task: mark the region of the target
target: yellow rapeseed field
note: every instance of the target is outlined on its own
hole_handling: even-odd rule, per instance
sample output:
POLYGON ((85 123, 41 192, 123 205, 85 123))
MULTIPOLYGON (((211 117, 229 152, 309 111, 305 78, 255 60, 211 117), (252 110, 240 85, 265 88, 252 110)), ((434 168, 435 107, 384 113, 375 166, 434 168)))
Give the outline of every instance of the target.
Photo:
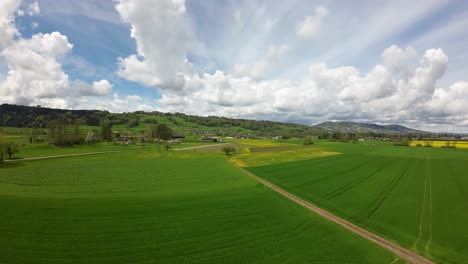
POLYGON ((419 146, 424 147, 452 147, 463 149, 468 149, 468 141, 440 141, 422 140, 418 140, 416 141, 412 141, 409 146, 415 147, 419 146))

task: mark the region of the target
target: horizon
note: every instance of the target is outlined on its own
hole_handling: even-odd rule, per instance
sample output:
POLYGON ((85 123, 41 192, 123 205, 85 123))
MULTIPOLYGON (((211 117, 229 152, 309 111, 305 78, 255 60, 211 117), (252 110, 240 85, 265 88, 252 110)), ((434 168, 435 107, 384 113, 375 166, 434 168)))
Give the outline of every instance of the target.
POLYGON ((386 2, 358 2, 351 5, 337 1, 297 1, 293 3, 277 1, 241 1, 237 2, 168 0, 102 1, 3 0, 0 4, 0 103, 77 110, 104 110, 115 113, 141 111, 178 112, 192 115, 275 121, 309 125, 330 121, 352 122, 385 125, 396 124, 433 133, 468 133, 468 82, 467 77, 468 37, 465 33, 468 22, 468 3, 461 1, 386 2))

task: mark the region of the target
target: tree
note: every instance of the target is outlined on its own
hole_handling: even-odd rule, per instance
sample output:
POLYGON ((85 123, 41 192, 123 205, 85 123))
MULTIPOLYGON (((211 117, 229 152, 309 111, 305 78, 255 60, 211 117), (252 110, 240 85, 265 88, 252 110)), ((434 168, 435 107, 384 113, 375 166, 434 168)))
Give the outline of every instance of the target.
POLYGON ((135 127, 139 125, 139 120, 135 118, 130 119, 127 123, 127 128, 131 128, 135 127))
POLYGON ((156 137, 160 139, 167 140, 168 140, 172 139, 173 131, 168 126, 164 124, 161 124, 157 126, 156 133, 156 137))
POLYGON ((146 134, 147 138, 153 140, 157 137, 158 125, 152 124, 146 129, 146 134))
POLYGON ((0 135, 0 164, 3 164, 4 160, 4 155, 5 155, 7 151, 6 151, 7 149, 6 142, 1 134, 0 135))
POLYGON ((222 152, 224 152, 227 156, 235 154, 237 151, 237 149, 232 146, 224 146, 222 150, 222 152))
POLYGON ((101 128, 102 140, 108 141, 112 141, 112 122, 108 119, 102 119, 100 123, 101 128))
POLYGON ((6 152, 8 155, 10 160, 11 158, 12 160, 12 155, 16 153, 19 153, 19 145, 17 143, 11 142, 6 142, 6 152))
POLYGON ((85 142, 86 144, 91 145, 95 145, 97 141, 97 139, 94 132, 92 131, 88 131, 87 138, 86 136, 85 142))
POLYGON ((7 141, 1 134, 0 136, 0 164, 3 164, 5 156, 6 155, 8 155, 10 160, 12 158, 13 154, 18 153, 19 153, 19 147, 18 143, 10 141, 7 141))

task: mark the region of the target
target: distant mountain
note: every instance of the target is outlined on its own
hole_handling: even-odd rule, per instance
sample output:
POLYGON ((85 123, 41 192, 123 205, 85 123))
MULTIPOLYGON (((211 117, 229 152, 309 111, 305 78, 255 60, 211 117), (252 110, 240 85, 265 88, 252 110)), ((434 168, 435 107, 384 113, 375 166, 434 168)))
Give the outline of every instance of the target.
POLYGON ((429 134, 430 132, 423 131, 409 128, 399 125, 391 124, 393 125, 382 125, 362 123, 348 122, 333 122, 329 121, 312 126, 321 130, 330 132, 351 133, 367 133, 365 132, 392 134, 429 134))

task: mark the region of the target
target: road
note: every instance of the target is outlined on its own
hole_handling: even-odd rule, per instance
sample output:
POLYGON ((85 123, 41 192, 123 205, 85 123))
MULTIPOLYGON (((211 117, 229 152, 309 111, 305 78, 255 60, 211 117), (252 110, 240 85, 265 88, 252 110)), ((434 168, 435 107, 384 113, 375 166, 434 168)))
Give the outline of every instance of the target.
POLYGON ((333 222, 342 226, 352 232, 390 251, 400 258, 410 263, 417 264, 434 264, 434 262, 423 257, 409 250, 382 237, 362 228, 327 211, 316 206, 315 205, 300 198, 269 182, 238 166, 232 163, 231 164, 239 169, 248 176, 268 187, 287 198, 308 209, 333 222))

